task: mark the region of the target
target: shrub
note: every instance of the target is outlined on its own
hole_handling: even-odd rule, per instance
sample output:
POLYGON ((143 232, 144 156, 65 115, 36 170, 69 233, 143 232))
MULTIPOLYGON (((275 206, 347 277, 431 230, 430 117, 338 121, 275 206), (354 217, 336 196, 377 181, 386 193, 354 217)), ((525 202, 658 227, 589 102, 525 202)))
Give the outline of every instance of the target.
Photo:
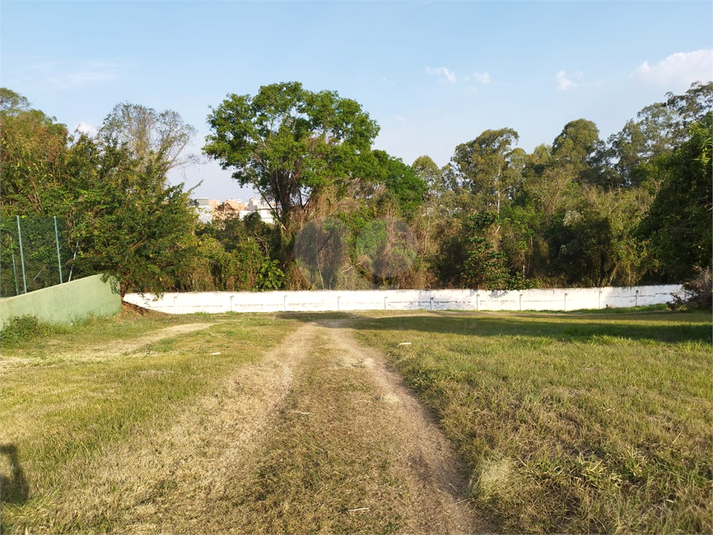
POLYGON ((673 294, 673 301, 668 303, 669 308, 673 310, 684 309, 696 309, 709 310, 713 309, 713 298, 712 275, 711 266, 706 269, 696 268, 697 275, 683 284, 684 292, 684 296, 673 294))
POLYGON ((4 347, 12 347, 22 342, 50 335, 58 331, 59 328, 50 324, 40 321, 37 317, 28 315, 14 317, 5 324, 0 332, 0 344, 4 347))

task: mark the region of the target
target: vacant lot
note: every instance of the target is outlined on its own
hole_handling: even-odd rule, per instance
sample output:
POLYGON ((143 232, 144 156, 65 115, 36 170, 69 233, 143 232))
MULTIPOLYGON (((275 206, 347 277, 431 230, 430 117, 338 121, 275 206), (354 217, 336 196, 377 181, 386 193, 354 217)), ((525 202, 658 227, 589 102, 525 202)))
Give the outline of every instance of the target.
POLYGON ((400 315, 305 314, 192 316, 133 315, 127 312, 118 317, 61 329, 35 329, 31 340, 3 338, 1 415, 2 435, 2 532, 362 533, 509 532, 711 532, 711 324, 709 315, 656 313, 633 315, 407 313, 400 315), (405 377, 410 390, 387 362, 405 377))

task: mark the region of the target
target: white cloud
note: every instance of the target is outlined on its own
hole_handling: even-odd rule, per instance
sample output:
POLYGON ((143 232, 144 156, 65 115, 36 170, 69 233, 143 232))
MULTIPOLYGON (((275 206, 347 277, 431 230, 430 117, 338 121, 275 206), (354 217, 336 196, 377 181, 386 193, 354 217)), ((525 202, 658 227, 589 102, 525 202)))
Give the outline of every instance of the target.
POLYGON ((488 72, 480 73, 477 72, 473 74, 474 79, 478 82, 484 85, 490 84, 492 81, 488 72))
POLYGON ((398 122, 404 122, 407 120, 403 117, 398 115, 394 115, 394 119, 398 122))
POLYGON ((662 60, 657 64, 652 66, 645 60, 629 77, 635 77, 645 81, 663 85, 678 83, 689 85, 696 81, 706 82, 713 79, 713 49, 704 49, 690 52, 681 52, 672 54, 662 60))
POLYGON ((98 62, 83 64, 69 72, 61 73, 54 73, 47 77, 47 81, 59 89, 66 89, 83 88, 106 84, 112 82, 121 78, 121 69, 117 64, 98 62))
POLYGON ((557 86, 555 86, 555 90, 561 91, 565 91, 569 89, 578 87, 578 84, 573 80, 582 78, 582 73, 579 71, 569 75, 563 70, 561 70, 554 76, 557 82, 557 86))
POLYGON ((428 74, 434 76, 440 76, 444 78, 449 83, 454 83, 457 81, 455 73, 444 67, 435 68, 427 67, 425 71, 428 74))
POLYGON ((80 122, 75 126, 74 131, 92 137, 97 134, 97 128, 84 122, 80 122))

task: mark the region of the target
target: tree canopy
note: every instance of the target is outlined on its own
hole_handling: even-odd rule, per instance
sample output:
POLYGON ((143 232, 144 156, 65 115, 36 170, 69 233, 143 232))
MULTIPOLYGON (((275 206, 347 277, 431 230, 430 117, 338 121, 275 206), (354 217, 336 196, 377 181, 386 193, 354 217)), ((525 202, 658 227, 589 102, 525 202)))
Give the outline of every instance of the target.
POLYGON ((207 137, 204 152, 221 163, 222 168, 233 170, 233 177, 243 186, 252 185, 272 207, 279 222, 286 229, 293 218, 309 212, 315 200, 329 190, 339 198, 356 189, 362 181, 373 181, 377 173, 377 163, 371 151, 371 145, 379 130, 377 125, 356 101, 340 97, 335 91, 310 92, 297 82, 263 85, 255 96, 230 94, 209 116, 208 120, 212 133, 207 137))
POLYGON ((517 146, 519 136, 513 128, 488 129, 455 146, 451 160, 442 169, 426 154, 409 164, 372 146, 380 128, 359 103, 331 91, 311 92, 295 81, 262 86, 255 95, 229 95, 207 116, 211 130, 203 150, 244 186, 252 186, 272 208, 278 224, 266 224, 257 213, 242 219, 236 210, 224 210, 209 224, 200 223, 183 186, 168 184, 167 171, 194 160, 186 151, 195 130, 174 111, 159 112, 138 104, 120 103, 108 114, 96 137, 73 133, 13 90, 0 88, 0 210, 4 243, 10 243, 7 216, 60 216, 69 235, 64 246, 76 276, 102 272, 119 276, 123 291, 317 289, 477 287, 483 289, 680 282, 711 269, 713 230, 712 171, 713 82, 695 83, 683 95, 666 94, 662 102, 651 103, 604 140, 595 122, 582 118, 569 121, 551 142, 541 143, 529 153, 517 146))

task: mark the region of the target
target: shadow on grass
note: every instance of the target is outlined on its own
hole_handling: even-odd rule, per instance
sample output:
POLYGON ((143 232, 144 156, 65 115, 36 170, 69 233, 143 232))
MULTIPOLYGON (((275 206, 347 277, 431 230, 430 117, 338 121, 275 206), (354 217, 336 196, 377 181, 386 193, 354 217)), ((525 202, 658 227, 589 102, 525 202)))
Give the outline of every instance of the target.
POLYGON ((593 315, 546 314, 500 314, 465 312, 431 312, 426 315, 380 316, 363 316, 358 313, 287 313, 279 316, 307 322, 317 322, 326 327, 341 328, 348 326, 360 330, 390 331, 395 330, 412 330, 436 333, 469 335, 487 337, 513 337, 517 336, 553 338, 559 340, 585 342, 603 337, 670 343, 690 342, 711 344, 713 340, 711 322, 703 315, 652 313, 638 316, 621 314, 597 317, 593 315))
POLYGON ((23 504, 27 501, 29 493, 29 486, 17 456, 17 447, 13 444, 5 444, 0 446, 0 455, 8 457, 11 474, 9 477, 4 474, 0 474, 0 502, 3 504, 23 504))

